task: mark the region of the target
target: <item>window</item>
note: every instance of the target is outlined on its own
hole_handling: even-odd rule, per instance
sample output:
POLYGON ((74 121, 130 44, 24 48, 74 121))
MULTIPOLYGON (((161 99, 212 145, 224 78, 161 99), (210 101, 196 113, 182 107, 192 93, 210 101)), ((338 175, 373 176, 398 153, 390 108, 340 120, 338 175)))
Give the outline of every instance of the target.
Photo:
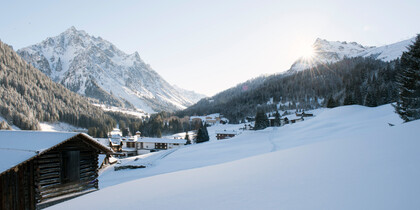
POLYGON ((80 180, 80 151, 63 151, 62 154, 62 165, 61 182, 63 183, 67 183, 76 181, 80 180))

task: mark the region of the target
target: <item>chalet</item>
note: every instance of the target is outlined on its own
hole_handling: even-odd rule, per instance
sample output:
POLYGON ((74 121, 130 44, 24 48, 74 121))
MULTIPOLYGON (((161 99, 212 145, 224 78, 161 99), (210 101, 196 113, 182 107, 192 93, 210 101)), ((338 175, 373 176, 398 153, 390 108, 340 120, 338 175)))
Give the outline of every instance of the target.
POLYGON ((224 130, 222 131, 216 131, 216 136, 217 140, 228 139, 233 137, 237 135, 238 134, 235 130, 231 131, 224 130))
POLYGON ((298 119, 293 119, 289 121, 292 123, 294 123, 299 122, 305 120, 302 118, 296 118, 298 119))
POLYGON ((108 155, 113 152, 86 134, 80 133, 47 132, 31 131, 0 131, 0 156, 1 160, 0 167, 0 209, 35 209, 44 208, 86 193, 98 190, 98 154, 104 154, 108 155))
POLYGON ((171 149, 178 148, 186 144, 187 140, 183 139, 175 139, 155 138, 140 138, 142 139, 137 139, 136 150, 137 148, 137 154, 144 154, 148 153, 152 151, 161 150, 171 149))
POLYGON ((268 118, 269 122, 269 126, 271 127, 276 126, 276 120, 275 122, 276 118, 274 117, 270 117, 268 118))
POLYGON ((229 120, 228 119, 223 117, 224 116, 218 113, 213 113, 215 114, 212 114, 204 116, 191 116, 190 118, 190 122, 194 123, 192 124, 199 122, 205 123, 209 125, 213 125, 221 123, 221 124, 225 124, 229 122, 229 120))
POLYGON ((298 117, 313 117, 313 114, 311 113, 306 113, 304 112, 300 113, 296 112, 295 115, 298 117))
POLYGON ((122 153, 126 155, 124 156, 132 156, 137 155, 136 143, 137 141, 137 136, 133 136, 135 137, 128 137, 122 138, 123 144, 124 146, 122 148, 122 153))
POLYGON ((122 148, 123 144, 122 139, 121 137, 110 137, 112 138, 108 138, 108 142, 110 147, 113 151, 117 153, 118 152, 122 152, 122 148))

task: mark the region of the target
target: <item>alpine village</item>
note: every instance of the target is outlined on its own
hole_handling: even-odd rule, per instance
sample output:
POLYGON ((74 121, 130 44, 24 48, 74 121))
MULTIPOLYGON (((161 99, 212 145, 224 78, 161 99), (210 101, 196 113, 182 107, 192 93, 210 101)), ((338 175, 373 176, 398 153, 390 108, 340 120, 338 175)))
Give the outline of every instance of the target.
POLYGON ((203 1, 193 2, 98 2, 16 2, 4 3, 0 34, 0 210, 43 209, 248 209, 419 209, 420 203, 420 38, 418 23, 420 6, 418 2, 401 2, 396 6, 384 2, 358 1, 344 4, 336 2, 236 1, 231 2, 203 1), (330 41, 316 36, 323 36, 329 39, 351 39, 347 41, 330 41), (400 21, 411 26, 390 25, 400 21))

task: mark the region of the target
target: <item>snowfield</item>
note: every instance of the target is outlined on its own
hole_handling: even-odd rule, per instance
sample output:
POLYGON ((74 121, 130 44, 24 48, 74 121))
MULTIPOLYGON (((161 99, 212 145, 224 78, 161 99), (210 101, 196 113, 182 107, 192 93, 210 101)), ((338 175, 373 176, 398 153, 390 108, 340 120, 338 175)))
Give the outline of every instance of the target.
MULTIPOLYGON (((238 136, 228 140, 215 140, 198 145, 193 145, 172 151, 163 151, 170 154, 157 153, 143 157, 127 159, 122 164, 127 164, 149 160, 147 168, 141 169, 114 171, 111 166, 100 174, 100 190, 54 206, 51 209, 382 209, 417 209, 420 205, 420 165, 420 120, 403 124, 390 105, 371 108, 354 105, 322 110, 314 117, 298 123, 276 128, 270 128, 260 131, 244 131, 238 136)), ((210 128, 208 133, 222 128, 210 128)))

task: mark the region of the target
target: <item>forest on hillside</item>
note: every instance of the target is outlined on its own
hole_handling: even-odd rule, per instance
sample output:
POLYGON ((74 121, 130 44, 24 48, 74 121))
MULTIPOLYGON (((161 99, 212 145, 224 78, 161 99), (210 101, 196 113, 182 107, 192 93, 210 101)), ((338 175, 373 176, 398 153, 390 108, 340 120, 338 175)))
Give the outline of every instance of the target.
POLYGON ((100 109, 90 104, 87 99, 80 96, 72 92, 61 85, 54 82, 43 73, 26 62, 8 45, 0 42, 0 115, 4 117, 8 124, 12 124, 24 130, 40 130, 39 122, 52 122, 61 121, 78 127, 89 128, 96 128, 97 133, 91 133, 95 136, 105 136, 108 130, 112 129, 116 124, 114 120, 100 109))
POLYGON ((43 73, 26 62, 6 44, 0 42, 0 116, 4 118, 8 122, 0 121, 0 129, 10 129, 10 125, 14 125, 23 130, 40 130, 40 126, 39 122, 64 122, 74 126, 88 129, 88 134, 94 137, 106 137, 108 132, 114 128, 118 123, 125 135, 132 134, 137 131, 141 131, 144 136, 148 136, 161 137, 162 135, 183 132, 187 130, 194 129, 199 126, 191 124, 188 118, 183 119, 173 116, 166 112, 161 112, 150 117, 142 119, 129 115, 118 112, 106 112, 90 103, 88 98, 79 95, 69 90, 60 84, 54 82, 43 73))
POLYGON ((320 65, 316 67, 295 73, 289 74, 278 74, 261 78, 260 77, 254 88, 239 88, 248 84, 241 84, 236 87, 220 93, 210 98, 203 99, 196 104, 186 109, 175 113, 180 117, 187 115, 202 115, 212 113, 220 113, 231 120, 231 122, 240 122, 249 116, 254 116, 259 108, 267 112, 278 110, 297 109, 307 110, 329 105, 331 107, 348 104, 358 104, 372 107, 397 101, 396 76, 400 63, 398 59, 391 62, 385 62, 371 58, 356 57, 354 58, 346 58, 336 63, 320 65))

